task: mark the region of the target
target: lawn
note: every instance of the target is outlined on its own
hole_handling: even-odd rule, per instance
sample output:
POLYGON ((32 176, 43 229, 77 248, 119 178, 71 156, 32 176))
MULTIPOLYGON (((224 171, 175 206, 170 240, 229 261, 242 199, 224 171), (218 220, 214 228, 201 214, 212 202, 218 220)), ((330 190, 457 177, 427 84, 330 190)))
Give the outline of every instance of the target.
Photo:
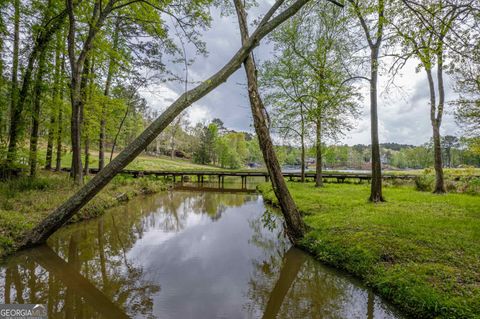
MULTIPOLYGON (((209 165, 194 164, 191 160, 178 158, 172 159, 167 156, 152 156, 144 154, 141 154, 125 168, 135 170, 217 170, 221 168, 209 165)), ((89 168, 98 168, 98 151, 92 149, 89 153, 89 168)), ((46 148, 45 145, 41 144, 38 153, 38 167, 45 167, 46 148)), ((72 156, 72 152, 69 151, 62 153, 61 164, 63 168, 71 166, 72 156)), ((26 167, 28 160, 28 150, 24 148, 19 150, 18 157, 18 161, 26 167)), ((107 165, 109 163, 110 153, 105 153, 105 159, 107 165)), ((55 167, 56 162, 56 152, 51 165, 55 167)), ((82 150, 82 163, 85 164, 85 158, 82 150)), ((114 153, 114 157, 119 154, 118 153, 114 153)))
MULTIPOLYGON (((304 214, 305 221, 311 229, 302 244, 321 261, 346 270, 360 277, 369 285, 406 312, 418 318, 480 318, 480 196, 461 194, 435 195, 427 192, 416 191, 411 187, 386 187, 384 191, 387 203, 373 204, 368 202, 369 187, 365 184, 326 184, 324 188, 315 188, 313 184, 289 183, 289 187, 299 208, 304 214)), ((266 200, 276 202, 269 184, 262 184, 260 188, 266 200)))
MULTIPOLYGON (((203 165, 192 163, 190 160, 177 158, 173 159, 166 156, 151 156, 143 154, 132 161, 126 168, 136 170, 216 170, 220 168, 209 165, 203 165)), ((98 153, 94 152, 90 152, 89 168, 98 168, 98 153)), ((66 152, 62 158, 62 167, 70 167, 72 154, 71 152, 66 152)), ((41 166, 44 166, 44 150, 41 150, 39 156, 41 166)), ((109 154, 107 154, 106 163, 109 163, 109 154)))

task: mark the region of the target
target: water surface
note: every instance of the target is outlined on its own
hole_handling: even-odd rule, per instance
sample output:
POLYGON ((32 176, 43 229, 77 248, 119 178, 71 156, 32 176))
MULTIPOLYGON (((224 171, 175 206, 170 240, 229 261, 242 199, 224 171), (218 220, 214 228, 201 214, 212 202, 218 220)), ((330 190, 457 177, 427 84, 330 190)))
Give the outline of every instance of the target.
POLYGON ((268 223, 269 227, 265 227, 264 212, 266 208, 261 197, 255 194, 187 191, 177 190, 155 196, 135 199, 124 206, 110 211, 98 219, 71 225, 58 231, 45 246, 23 252, 6 260, 0 268, 0 303, 46 303, 51 318, 331 318, 400 318, 395 310, 351 277, 322 265, 300 250, 291 247, 282 232, 279 221, 268 223))

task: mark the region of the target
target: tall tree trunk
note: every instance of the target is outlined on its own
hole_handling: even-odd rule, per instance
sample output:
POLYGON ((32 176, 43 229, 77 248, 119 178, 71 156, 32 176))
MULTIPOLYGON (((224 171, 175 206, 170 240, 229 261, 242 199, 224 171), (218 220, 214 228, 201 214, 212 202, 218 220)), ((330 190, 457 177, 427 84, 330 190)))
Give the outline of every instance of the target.
POLYGON ((63 32, 58 32, 57 34, 55 54, 55 62, 54 85, 52 95, 53 105, 51 109, 50 116, 47 145, 46 160, 45 169, 52 169, 53 152, 55 133, 56 127, 55 127, 57 112, 57 108, 61 108, 59 96, 60 96, 61 69, 61 62, 62 64, 61 56, 63 37, 63 32))
POLYGON ((77 60, 75 51, 76 21, 74 13, 74 6, 72 0, 66 0, 69 19, 69 24, 67 40, 68 46, 68 52, 71 72, 70 85, 70 96, 72 112, 71 115, 71 136, 72 158, 71 176, 72 176, 76 185, 83 185, 83 175, 81 155, 81 127, 83 103, 81 89, 82 75, 86 58, 86 53, 81 59, 77 60))
MULTIPOLYGON (((103 169, 105 165, 105 150, 106 128, 106 117, 107 103, 103 103, 102 108, 100 124, 99 145, 99 170, 103 169)), ((110 89, 112 81, 113 74, 114 68, 114 60, 112 56, 110 56, 107 77, 105 85, 104 96, 108 97, 110 93, 110 89)), ((113 38, 113 51, 117 50, 119 38, 120 22, 120 18, 117 16, 115 24, 115 28, 113 38)))
POLYGON ((34 98, 32 116, 32 122, 30 140, 29 164, 30 168, 30 176, 33 177, 36 175, 37 163, 37 150, 39 134, 39 129, 40 113, 42 93, 43 80, 43 76, 45 72, 46 49, 40 55, 35 86, 34 91, 34 98))
POLYGON ((322 151, 321 118, 319 115, 316 122, 316 169, 315 186, 317 187, 321 187, 323 186, 322 165, 323 165, 322 160, 322 151))
POLYGON ((381 163, 379 142, 378 133, 378 111, 377 94, 378 68, 379 44, 378 44, 371 48, 371 68, 370 91, 370 98, 371 136, 372 149, 371 150, 371 165, 372 172, 371 191, 369 200, 376 203, 384 201, 382 190, 382 178, 381 163))
POLYGON ((71 102, 72 106, 71 127, 72 160, 72 176, 76 185, 83 185, 83 172, 81 154, 81 143, 84 107, 86 100, 86 91, 89 73, 89 59, 86 58, 82 67, 82 72, 73 74, 72 71, 71 88, 71 102))
POLYGON ((14 0, 14 39, 13 46, 12 67, 11 80, 10 115, 10 120, 9 141, 7 157, 7 165, 11 165, 15 159, 16 145, 16 137, 18 122, 16 111, 18 102, 18 74, 19 54, 20 12, 20 0, 14 0), (13 142, 11 141, 13 136, 13 142))
POLYGON ((56 116, 52 109, 52 113, 50 116, 48 132, 46 156, 45 169, 50 170, 51 170, 52 166, 53 154, 55 124, 55 118, 56 116))
POLYGON ((58 108, 57 132, 56 151, 56 171, 61 171, 62 146, 63 123, 63 113, 64 91, 64 83, 62 79, 64 73, 65 63, 65 56, 66 55, 62 54, 61 68, 60 75, 60 84, 59 88, 60 92, 60 98, 58 108))
POLYGON ((432 72, 430 68, 425 69, 429 85, 430 97, 430 116, 433 134, 434 163, 435 174, 436 176, 435 182, 434 193, 441 194, 445 193, 444 179, 441 146, 440 126, 440 122, 437 118, 437 111, 435 91, 435 87, 432 72))
MULTIPOLYGON (((283 0, 278 0, 267 13, 259 24, 256 31, 252 35, 226 64, 213 75, 194 88, 184 93, 174 102, 119 154, 84 186, 45 218, 25 236, 18 248, 25 248, 44 243, 48 238, 52 234, 63 225, 86 204, 126 166, 142 152, 174 119, 180 113, 193 103, 199 100, 228 79, 242 64, 256 45, 267 35, 282 23, 301 9, 309 0, 297 0, 272 19, 273 15, 283 2, 283 0)), ((297 209, 293 206, 296 218, 292 223, 303 223, 297 209)), ((267 154, 268 155, 274 151, 272 146, 267 154)), ((261 118, 265 119, 264 114, 256 115, 261 118)), ((299 227, 304 230, 304 225, 299 227)), ((286 202, 282 198, 282 203, 286 202)), ((298 238, 300 234, 295 234, 298 238)), ((287 222, 291 224, 292 220, 287 222)))
POLYGON ((84 171, 84 175, 88 175, 89 173, 89 155, 90 157, 89 150, 89 145, 90 141, 88 135, 85 138, 84 147, 85 145, 85 160, 84 171))
POLYGON ((443 46, 441 43, 443 43, 443 37, 440 41, 440 45, 439 49, 437 52, 437 76, 439 99, 436 117, 436 122, 437 130, 436 128, 437 139, 437 143, 435 143, 435 152, 438 153, 434 156, 440 158, 439 162, 436 158, 435 162, 436 180, 434 193, 442 194, 446 192, 444 181, 444 177, 442 161, 441 156, 441 144, 440 129, 442 121, 445 99, 445 94, 443 78, 443 46))
MULTIPOLYGON (((266 115, 266 110, 261 99, 258 89, 257 78, 256 76, 257 72, 252 53, 249 53, 244 62, 244 66, 247 78, 249 99, 255 128, 259 143, 269 174, 274 192, 278 201, 286 223, 286 233, 292 243, 297 244, 303 237, 306 231, 306 227, 293 199, 290 194, 282 174, 281 170, 270 135, 268 127, 268 119, 266 115)), ((242 40, 242 44, 248 43, 249 38, 246 13, 241 0, 234 0, 238 18, 242 40)))
POLYGON ((304 183, 305 181, 305 124, 303 110, 303 106, 300 106, 301 126, 300 136, 301 140, 301 182, 304 183))

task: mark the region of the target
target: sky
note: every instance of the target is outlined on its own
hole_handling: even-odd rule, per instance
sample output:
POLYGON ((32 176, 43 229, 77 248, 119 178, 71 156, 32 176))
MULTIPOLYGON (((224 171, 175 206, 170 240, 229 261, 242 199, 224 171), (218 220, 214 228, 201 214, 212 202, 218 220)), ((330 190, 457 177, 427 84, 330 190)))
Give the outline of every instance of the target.
MULTIPOLYGON (((395 85, 388 85, 390 75, 380 75, 379 82, 378 112, 379 116, 379 138, 381 143, 392 142, 404 144, 421 145, 430 139, 432 132, 429 116, 430 109, 428 85, 424 71, 415 72, 418 61, 409 61, 394 80, 395 85)), ((225 82, 189 108, 188 115, 191 125, 200 122, 207 123, 215 118, 220 118, 227 128, 242 131, 254 132, 246 88, 246 77, 242 67, 225 82)), ((236 16, 222 16, 218 10, 214 9, 210 12, 213 20, 210 28, 202 34, 208 52, 207 56, 193 56, 187 45, 187 57, 195 59, 188 69, 189 82, 200 82, 213 74, 228 61, 240 47, 240 36, 236 16)), ((140 91, 150 107, 158 111, 165 110, 185 89, 183 83, 163 83, 150 85, 140 91)), ((340 144, 370 144, 370 127, 368 86, 361 89, 363 98, 360 104, 361 116, 354 120, 354 129, 335 143, 340 144)), ((443 135, 459 135, 460 131, 454 120, 452 107, 447 104, 441 131, 443 135)), ((269 59, 273 52, 273 46, 264 39, 254 52, 257 65, 269 59)), ((248 14, 249 20, 254 19, 268 10, 270 3, 264 0, 258 0, 258 6, 250 9, 248 14)), ((452 87, 452 81, 446 74, 446 102, 456 99, 452 87)), ((179 74, 184 74, 183 65, 168 65, 179 74)), ((194 88, 195 83, 189 83, 188 89, 194 88)))

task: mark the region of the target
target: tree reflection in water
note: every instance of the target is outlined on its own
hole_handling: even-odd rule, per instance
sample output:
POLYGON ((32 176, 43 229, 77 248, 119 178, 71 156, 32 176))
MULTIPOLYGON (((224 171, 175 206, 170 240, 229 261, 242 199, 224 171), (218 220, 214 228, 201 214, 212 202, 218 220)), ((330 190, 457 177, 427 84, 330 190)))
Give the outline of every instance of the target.
POLYGON ((4 285, 0 292, 0 303, 46 303, 51 318, 92 318, 163 317, 168 318, 193 317, 310 318, 336 318, 390 316, 368 291, 344 276, 322 266, 300 250, 294 249, 283 236, 278 220, 273 231, 264 227, 262 217, 263 204, 257 195, 175 191, 156 196, 141 198, 108 212, 99 219, 64 227, 49 240, 48 245, 30 250, 10 258, 0 268, 0 282, 4 285))
POLYGON ((391 318, 399 316, 380 305, 375 305, 375 298, 372 292, 364 288, 352 279, 342 275, 337 272, 322 265, 304 252, 290 245, 281 234, 279 221, 275 222, 276 236, 266 233, 263 224, 262 218, 257 218, 249 221, 253 232, 250 242, 261 249, 263 253, 262 257, 252 260, 254 270, 249 282, 249 288, 247 294, 249 301, 245 307, 251 317, 261 317, 266 319, 277 318, 391 318))

